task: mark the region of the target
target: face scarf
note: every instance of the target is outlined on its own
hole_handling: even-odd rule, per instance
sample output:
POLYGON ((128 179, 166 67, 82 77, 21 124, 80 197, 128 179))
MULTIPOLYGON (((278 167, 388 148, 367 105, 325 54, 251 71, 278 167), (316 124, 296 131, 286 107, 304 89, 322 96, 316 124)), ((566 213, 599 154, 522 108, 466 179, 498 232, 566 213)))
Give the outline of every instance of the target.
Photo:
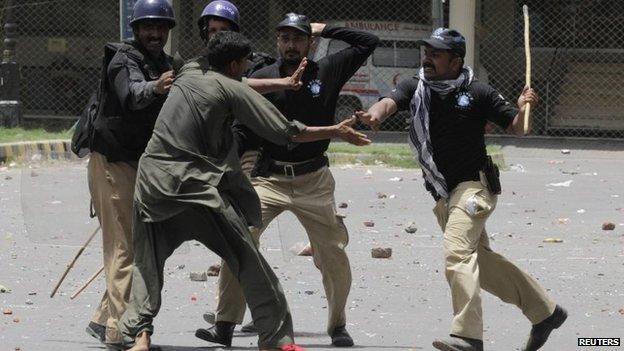
POLYGON ((431 90, 439 94, 443 99, 448 95, 456 90, 469 86, 473 80, 473 70, 469 67, 464 67, 460 73, 459 78, 452 80, 429 81, 425 78, 423 67, 419 71, 419 81, 417 89, 410 103, 411 120, 409 131, 409 143, 412 150, 421 166, 426 183, 430 185, 428 189, 436 199, 449 197, 448 190, 444 176, 439 171, 433 159, 433 150, 430 138, 429 129, 429 114, 431 103, 431 90))

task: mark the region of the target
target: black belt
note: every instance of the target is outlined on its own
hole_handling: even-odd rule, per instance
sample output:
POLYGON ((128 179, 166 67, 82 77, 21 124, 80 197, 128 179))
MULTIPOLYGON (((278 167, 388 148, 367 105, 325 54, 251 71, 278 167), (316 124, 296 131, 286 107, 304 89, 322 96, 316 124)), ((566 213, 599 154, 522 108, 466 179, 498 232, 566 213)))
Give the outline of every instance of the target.
POLYGON ((328 165, 329 163, 327 156, 323 155, 318 157, 302 163, 292 164, 277 164, 272 161, 269 167, 269 171, 274 174, 283 175, 289 177, 293 177, 310 173, 318 170, 323 167, 328 165))

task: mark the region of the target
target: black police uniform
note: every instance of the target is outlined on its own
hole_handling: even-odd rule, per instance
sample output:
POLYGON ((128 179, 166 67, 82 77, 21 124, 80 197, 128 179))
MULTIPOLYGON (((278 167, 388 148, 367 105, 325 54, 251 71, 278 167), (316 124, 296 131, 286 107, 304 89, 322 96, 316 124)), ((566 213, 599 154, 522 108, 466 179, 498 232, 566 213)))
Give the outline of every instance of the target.
POLYGON ((96 121, 96 129, 92 146, 92 151, 105 155, 109 162, 124 161, 137 161, 143 152, 151 136, 155 121, 167 95, 158 95, 154 90, 157 81, 163 73, 172 70, 172 58, 163 52, 157 58, 153 57, 135 41, 128 41, 126 46, 122 47, 113 58, 108 67, 108 85, 113 98, 109 99, 106 107, 107 111, 102 118, 96 121))
MULTIPOLYGON (((445 178, 449 194, 461 181, 479 181, 479 171, 483 169, 486 161, 486 150, 484 136, 484 130, 488 121, 493 122, 506 130, 519 110, 492 87, 479 81, 474 81, 464 89, 451 93, 443 99, 436 91, 431 90, 431 106, 429 110, 430 121, 429 130, 433 151, 434 163, 445 178)), ((387 97, 395 101, 399 110, 409 110, 409 105, 418 86, 418 78, 414 77, 400 82, 387 97)), ((432 186, 426 184, 428 190, 433 191, 432 186)))
MULTIPOLYGON (((443 233, 443 246, 445 258, 445 275, 450 287, 454 313, 450 335, 469 339, 482 349, 483 327, 480 291, 484 289, 504 301, 518 306, 526 317, 535 325, 551 315, 555 309, 555 303, 537 281, 500 254, 493 251, 485 228, 486 222, 496 207, 497 197, 488 177, 486 149, 484 139, 484 129, 487 122, 491 121, 503 128, 508 128, 518 112, 517 108, 504 99, 496 90, 484 83, 473 81, 469 86, 455 90, 443 98, 431 88, 431 104, 429 110, 429 132, 434 162, 446 181, 449 198, 439 198, 431 185, 426 183, 427 188, 437 201, 434 211, 443 233)), ((399 110, 407 110, 418 86, 418 78, 413 78, 400 83, 388 97, 395 101, 399 110)), ((445 344, 456 342, 451 340, 445 344)))

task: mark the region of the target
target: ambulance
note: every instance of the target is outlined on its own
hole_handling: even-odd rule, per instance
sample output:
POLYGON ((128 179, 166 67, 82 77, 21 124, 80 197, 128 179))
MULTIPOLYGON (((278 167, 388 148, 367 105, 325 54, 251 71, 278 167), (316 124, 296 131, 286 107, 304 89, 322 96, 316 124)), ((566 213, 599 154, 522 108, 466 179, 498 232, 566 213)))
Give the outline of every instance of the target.
MULTIPOLYGON (((414 76, 420 64, 421 49, 416 45, 416 41, 423 38, 428 38, 431 31, 431 26, 400 22, 374 21, 345 21, 329 22, 335 25, 371 32, 381 39, 380 45, 362 66, 344 86, 338 100, 336 112, 336 120, 340 121, 352 115, 355 110, 366 110, 382 96, 388 94, 401 80, 414 76)), ((320 38, 313 57, 316 62, 325 56, 339 51, 348 46, 345 42, 336 39, 320 38)), ((402 131, 406 126, 406 113, 394 116, 384 124, 384 129, 402 131)))

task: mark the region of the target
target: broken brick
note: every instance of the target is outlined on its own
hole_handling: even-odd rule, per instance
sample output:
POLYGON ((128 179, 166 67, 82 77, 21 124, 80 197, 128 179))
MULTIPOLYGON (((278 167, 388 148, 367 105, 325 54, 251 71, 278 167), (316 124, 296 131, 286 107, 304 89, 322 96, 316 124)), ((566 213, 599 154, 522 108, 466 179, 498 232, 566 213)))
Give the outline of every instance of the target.
POLYGON ((392 248, 383 248, 379 247, 377 248, 373 248, 371 251, 372 258, 390 258, 392 255, 392 248))
POLYGON ((193 281, 207 281, 207 273, 205 272, 190 272, 190 280, 193 281))
POLYGON ((207 272, 207 276, 212 276, 210 277, 218 276, 220 272, 221 268, 221 265, 219 264, 215 264, 211 266, 210 266, 207 272))

